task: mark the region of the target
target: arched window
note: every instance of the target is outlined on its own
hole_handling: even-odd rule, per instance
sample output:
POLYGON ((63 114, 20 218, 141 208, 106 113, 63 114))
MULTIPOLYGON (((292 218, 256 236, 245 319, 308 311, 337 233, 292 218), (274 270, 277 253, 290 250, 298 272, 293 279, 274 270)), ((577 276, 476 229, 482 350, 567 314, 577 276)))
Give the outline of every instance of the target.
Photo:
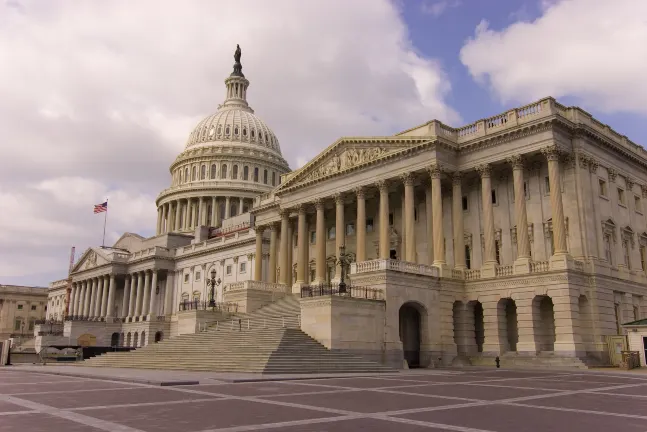
POLYGON ((200 292, 196 290, 196 291, 193 292, 193 301, 199 301, 200 299, 200 292))
POLYGON ((211 167, 210 177, 211 179, 215 179, 216 177, 216 170, 217 172, 216 164, 212 164, 211 167))
POLYGON ((253 128, 251 131, 251 138, 254 139, 255 139, 255 131, 253 128))
POLYGON ((263 180, 264 184, 268 184, 268 172, 266 168, 264 171, 264 173, 263 180))
POLYGON ((272 183, 271 181, 272 186, 275 186, 276 184, 276 173, 274 172, 272 172, 272 183))
POLYGON ((254 169, 254 182, 258 182, 259 180, 259 169, 260 168, 256 167, 254 169))
POLYGON ((222 179, 226 179, 227 177, 227 165, 225 164, 223 164, 221 168, 221 177, 222 179))
POLYGON ((220 125, 218 125, 217 132, 218 135, 221 135, 222 131, 222 126, 220 125))
POLYGON ((230 126, 226 126, 225 131, 225 135, 228 136, 230 135, 230 126))
POLYGON ((238 165, 234 165, 232 168, 232 177, 233 179, 237 179, 238 175, 238 165))
POLYGON ((188 182, 189 180, 189 171, 188 167, 186 167, 184 173, 184 182, 188 182))
POLYGON ((234 203, 233 202, 230 206, 230 217, 238 216, 237 215, 238 205, 234 203))
POLYGON ((201 177, 200 175, 201 180, 204 180, 206 177, 206 167, 207 166, 203 165, 201 167, 201 177))
POLYGON ((247 181, 249 178, 249 168, 248 166, 244 166, 243 171, 243 180, 247 181))
POLYGON ((245 127, 244 126, 242 130, 242 134, 245 138, 247 135, 247 128, 245 127))
POLYGON ((235 126, 234 130, 234 134, 237 136, 239 134, 239 130, 238 126, 235 126))
POLYGON ((196 166, 193 166, 192 171, 192 180, 194 180, 194 182, 197 178, 197 170, 196 166))

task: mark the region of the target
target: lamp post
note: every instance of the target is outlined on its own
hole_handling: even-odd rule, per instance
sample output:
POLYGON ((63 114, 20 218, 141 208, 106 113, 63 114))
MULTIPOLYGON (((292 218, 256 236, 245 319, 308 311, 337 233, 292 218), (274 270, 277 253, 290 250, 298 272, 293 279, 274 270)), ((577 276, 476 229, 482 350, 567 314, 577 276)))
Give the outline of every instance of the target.
POLYGON ((215 308, 216 304, 215 299, 215 288, 221 284, 221 280, 219 277, 216 281, 216 273, 215 269, 212 269, 210 274, 211 278, 207 281, 207 285, 210 286, 210 296, 209 307, 214 308, 215 308))
POLYGON ((339 258, 337 259, 337 263, 341 268, 341 274, 339 286, 339 293, 342 294, 347 292, 347 286, 345 282, 347 268, 350 263, 350 254, 345 253, 345 245, 341 245, 339 248, 339 258))

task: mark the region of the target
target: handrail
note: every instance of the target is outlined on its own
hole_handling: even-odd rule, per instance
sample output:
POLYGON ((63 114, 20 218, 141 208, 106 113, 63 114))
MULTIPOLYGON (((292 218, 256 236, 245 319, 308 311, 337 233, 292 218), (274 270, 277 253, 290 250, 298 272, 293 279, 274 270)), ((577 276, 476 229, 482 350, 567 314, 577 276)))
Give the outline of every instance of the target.
MULTIPOLYGON (((268 318, 272 319, 276 318, 280 319, 281 324, 281 328, 288 328, 290 318, 296 318, 299 329, 301 325, 301 314, 297 314, 295 315, 276 315, 260 317, 236 318, 230 319, 223 321, 217 321, 210 323, 215 325, 215 331, 217 331, 221 328, 226 328, 232 331, 236 329, 236 321, 238 321, 238 330, 251 330, 258 327, 252 325, 253 322, 257 322, 262 320, 262 326, 259 328, 268 328, 268 318), (286 318, 288 318, 288 322, 286 326, 286 318)), ((208 326, 204 326, 206 331, 208 326)))

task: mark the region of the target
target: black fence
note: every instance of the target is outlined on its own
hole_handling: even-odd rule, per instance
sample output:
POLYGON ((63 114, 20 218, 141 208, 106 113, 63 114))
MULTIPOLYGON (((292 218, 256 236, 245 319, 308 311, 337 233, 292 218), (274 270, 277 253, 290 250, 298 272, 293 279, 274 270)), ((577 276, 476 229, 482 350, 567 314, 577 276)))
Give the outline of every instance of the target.
POLYGON ((379 289, 361 286, 360 287, 347 285, 327 283, 329 284, 320 284, 301 287, 301 298, 327 296, 334 295, 355 298, 359 298, 375 300, 384 300, 384 296, 383 291, 379 289))
POLYGON ((63 321, 55 320, 45 320, 41 319, 35 321, 35 325, 62 325, 63 323, 63 321))
POLYGON ((194 300, 195 301, 182 301, 179 305, 179 311, 202 310, 235 313, 238 311, 238 304, 229 302, 215 302, 194 300))

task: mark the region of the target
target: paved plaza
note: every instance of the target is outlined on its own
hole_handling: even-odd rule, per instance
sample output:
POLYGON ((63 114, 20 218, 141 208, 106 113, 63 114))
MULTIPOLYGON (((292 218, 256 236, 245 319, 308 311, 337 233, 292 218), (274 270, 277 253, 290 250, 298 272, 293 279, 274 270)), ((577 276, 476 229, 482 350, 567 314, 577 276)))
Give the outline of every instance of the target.
POLYGON ((647 432, 647 374, 631 374, 583 371, 561 372, 506 370, 442 370, 412 371, 389 375, 354 377, 245 382, 228 382, 214 377, 201 379, 197 385, 163 386, 123 380, 68 376, 8 367, 0 370, 0 432, 33 432, 59 430, 70 432, 113 431, 134 432, 250 431, 267 430, 291 432, 418 431, 505 432, 520 431, 550 431, 589 432, 614 430, 647 432))

